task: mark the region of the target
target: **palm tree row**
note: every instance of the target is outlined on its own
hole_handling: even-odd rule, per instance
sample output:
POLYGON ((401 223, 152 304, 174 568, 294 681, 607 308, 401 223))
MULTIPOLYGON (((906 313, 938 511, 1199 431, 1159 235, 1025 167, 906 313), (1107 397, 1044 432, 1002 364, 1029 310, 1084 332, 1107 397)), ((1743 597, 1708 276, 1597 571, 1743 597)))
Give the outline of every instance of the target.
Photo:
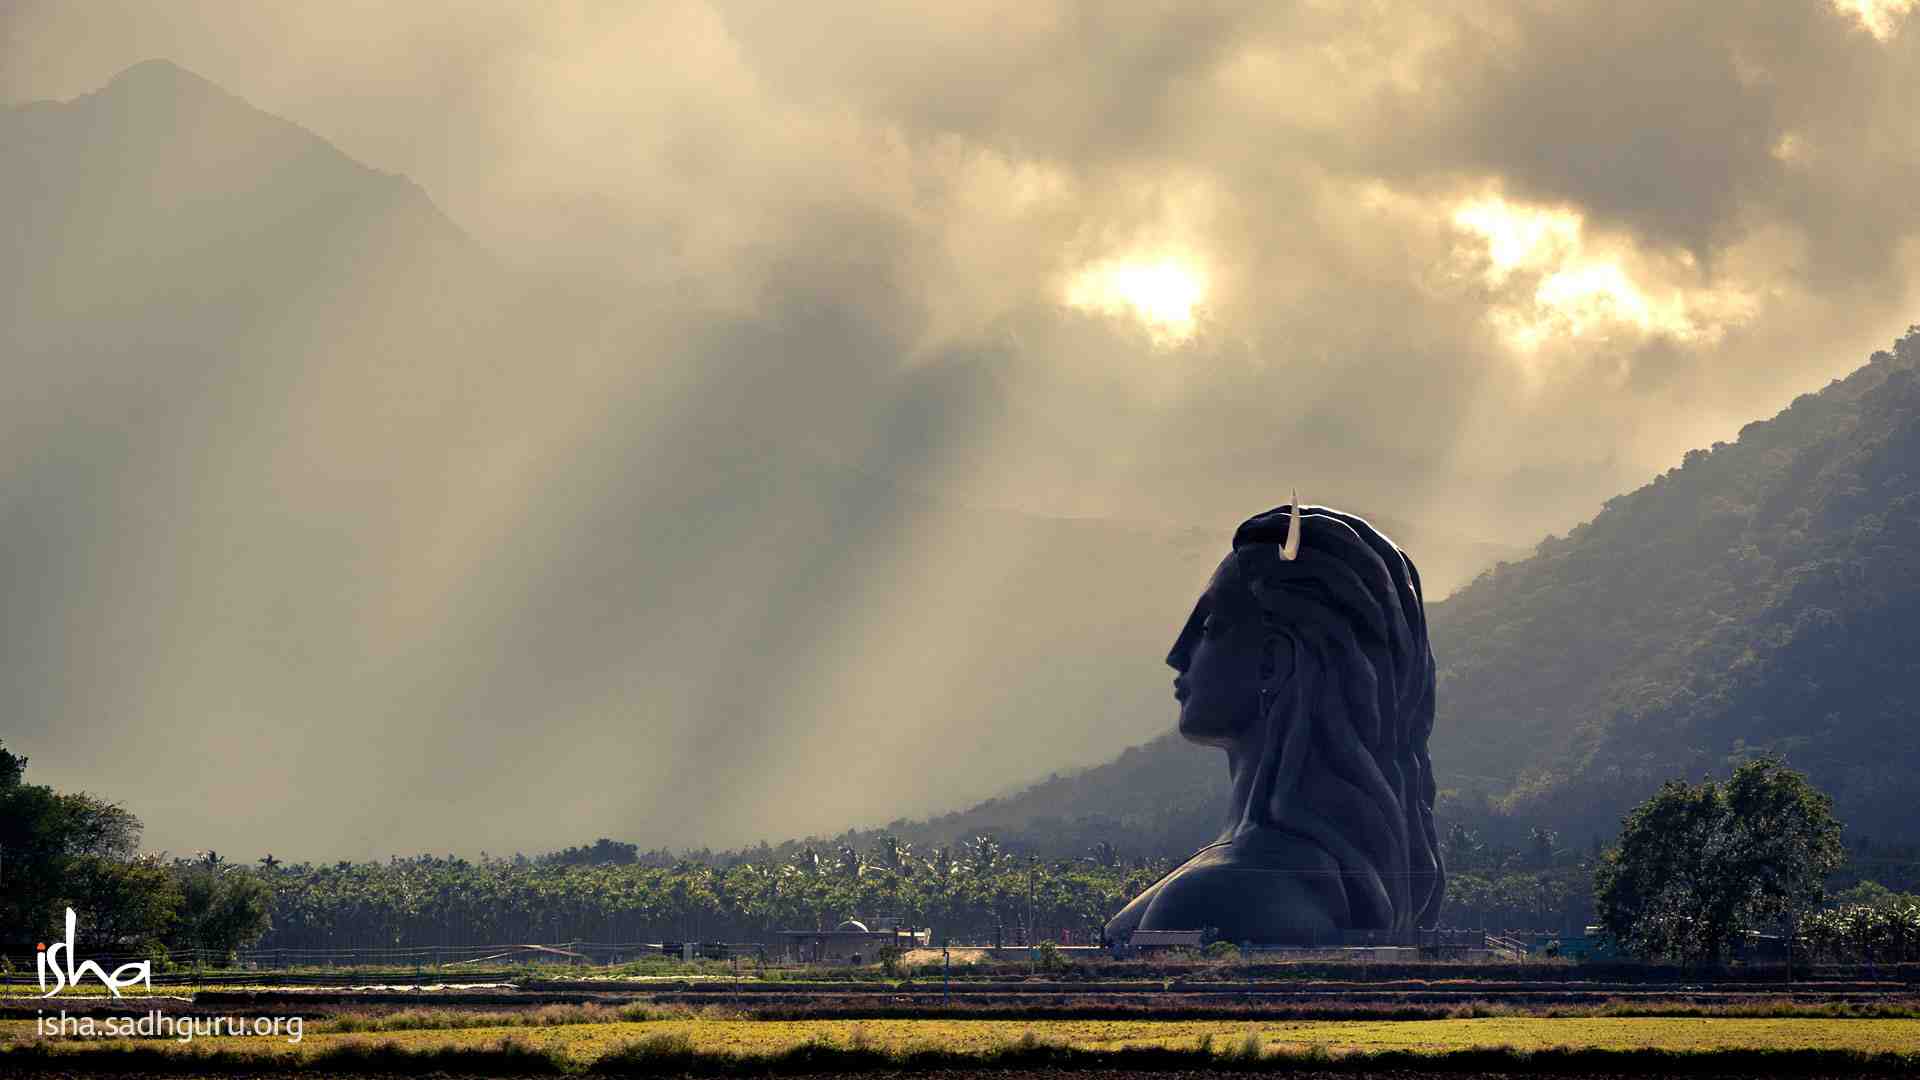
POLYGON ((992 836, 920 853, 892 836, 882 836, 864 852, 850 846, 801 848, 786 860, 741 858, 723 866, 684 857, 670 865, 558 863, 527 859, 396 858, 384 863, 287 864, 269 857, 250 870, 272 890, 272 929, 260 943, 262 949, 358 949, 442 947, 511 943, 767 940, 775 930, 828 928, 844 918, 890 914, 909 926, 934 928, 935 940, 984 941, 1030 928, 1038 938, 1055 939, 1065 929, 1084 941, 1126 900, 1156 879, 1166 866, 1144 861, 1124 865, 1107 844, 1083 859, 1046 861, 1010 855, 992 836))

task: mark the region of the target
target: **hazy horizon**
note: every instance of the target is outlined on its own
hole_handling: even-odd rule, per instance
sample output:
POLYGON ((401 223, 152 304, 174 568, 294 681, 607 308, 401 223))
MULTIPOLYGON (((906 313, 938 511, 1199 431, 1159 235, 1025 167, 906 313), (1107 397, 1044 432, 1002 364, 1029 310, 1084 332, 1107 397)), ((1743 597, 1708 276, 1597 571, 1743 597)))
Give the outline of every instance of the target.
POLYGON ((1463 5, 1202 4, 1130 9, 1036 2, 936 14, 722 2, 595 6, 236 8, 206 0, 87 7, 28 1, 0 17, 0 150, 6 226, 22 239, 0 271, 13 317, 0 370, 20 391, 1 405, 5 737, 38 781, 116 798, 146 820, 148 847, 317 858, 546 849, 608 836, 655 847, 732 847, 940 813, 1103 759, 1172 727, 1164 652, 1236 522, 1290 494, 1375 516, 1420 560, 1432 600, 1867 359, 1919 318, 1919 36, 1907 3, 1463 5), (135 64, 160 58, 240 100, 149 70, 109 108, 92 96, 135 64), (242 103, 307 130, 352 160, 334 161, 242 103), (351 252, 327 250, 337 219, 358 222, 351 252))

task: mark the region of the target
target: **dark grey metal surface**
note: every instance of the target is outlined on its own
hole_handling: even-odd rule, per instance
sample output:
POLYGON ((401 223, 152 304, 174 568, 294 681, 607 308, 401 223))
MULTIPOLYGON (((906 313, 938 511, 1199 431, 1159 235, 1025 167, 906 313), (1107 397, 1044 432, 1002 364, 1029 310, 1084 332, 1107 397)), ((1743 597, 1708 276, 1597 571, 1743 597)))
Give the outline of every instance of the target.
POLYGON ((1109 941, 1124 941, 1136 929, 1209 929, 1226 941, 1278 944, 1312 942, 1339 931, 1378 930, 1403 935, 1435 924, 1445 883, 1432 816, 1435 789, 1427 747, 1433 724, 1435 675, 1417 569, 1406 555, 1362 518, 1323 507, 1303 507, 1299 556, 1282 557, 1291 506, 1255 516, 1244 523, 1169 654, 1184 737, 1226 750, 1232 792, 1221 836, 1131 902, 1105 927, 1109 941))

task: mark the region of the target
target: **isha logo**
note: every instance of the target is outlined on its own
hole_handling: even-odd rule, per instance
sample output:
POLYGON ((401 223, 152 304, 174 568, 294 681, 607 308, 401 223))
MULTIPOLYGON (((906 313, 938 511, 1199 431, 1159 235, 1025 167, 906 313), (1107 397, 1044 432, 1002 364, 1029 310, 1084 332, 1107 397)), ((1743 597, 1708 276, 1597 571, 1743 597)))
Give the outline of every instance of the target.
POLYGON ((38 983, 43 990, 47 988, 49 972, 55 985, 42 998, 50 998, 70 986, 77 987, 80 976, 90 972, 101 980, 115 998, 121 997, 120 987, 143 983, 151 993, 150 961, 133 962, 120 966, 109 976, 97 962, 87 961, 75 965, 74 942, 77 918, 73 909, 67 907, 65 916, 66 940, 50 946, 38 944, 38 983), (60 967, 64 950, 65 971, 60 967))

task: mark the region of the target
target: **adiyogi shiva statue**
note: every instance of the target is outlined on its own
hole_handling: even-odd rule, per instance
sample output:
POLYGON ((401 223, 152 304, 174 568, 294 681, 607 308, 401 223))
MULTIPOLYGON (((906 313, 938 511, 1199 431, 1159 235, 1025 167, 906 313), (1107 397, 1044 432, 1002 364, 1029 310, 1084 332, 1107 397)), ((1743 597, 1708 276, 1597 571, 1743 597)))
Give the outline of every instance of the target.
POLYGON ((1427 745, 1434 719, 1435 667, 1428 641, 1419 577, 1411 558, 1363 519, 1327 508, 1295 502, 1244 521, 1168 656, 1183 737, 1225 749, 1232 787, 1226 826, 1218 838, 1130 902, 1104 928, 1108 941, 1126 941, 1135 929, 1211 929, 1227 941, 1278 944, 1325 944, 1347 930, 1410 931, 1434 925, 1445 883, 1432 814, 1435 787, 1427 745))

